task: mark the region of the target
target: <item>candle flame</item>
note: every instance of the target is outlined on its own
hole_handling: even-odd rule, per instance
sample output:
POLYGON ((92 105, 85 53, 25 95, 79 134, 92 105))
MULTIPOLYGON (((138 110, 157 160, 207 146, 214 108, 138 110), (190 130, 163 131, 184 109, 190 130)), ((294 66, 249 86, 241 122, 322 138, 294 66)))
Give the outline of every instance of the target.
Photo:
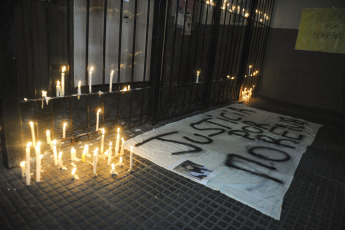
POLYGON ((66 69, 66 66, 63 66, 62 69, 62 73, 64 73, 66 69))
POLYGON ((101 109, 98 109, 97 113, 100 113, 101 111, 101 109))
POLYGON ((120 156, 119 162, 121 165, 122 161, 122 156, 120 156))
POLYGON ((200 72, 202 71, 198 70, 197 73, 197 75, 200 75, 200 72))
POLYGON ((95 157, 98 153, 98 146, 94 151, 94 155, 95 157))
POLYGON ((63 127, 66 127, 67 125, 66 121, 63 125, 63 127))
POLYGON ((117 134, 119 134, 120 130, 120 128, 117 129, 117 134))
POLYGON ((122 136, 121 141, 124 142, 124 138, 122 136))
POLYGON ((58 155, 59 158, 63 157, 62 156, 62 151, 60 151, 58 155))
POLYGON ((236 77, 231 77, 231 80, 234 80, 235 78, 236 77))
POLYGON ((41 143, 39 140, 37 143, 37 147, 40 147, 41 143))
POLYGON ((115 167, 114 163, 112 163, 112 164, 112 168, 114 171, 115 167))
POLYGON ((34 125, 32 121, 29 122, 29 123, 32 128, 33 126, 34 125))
POLYGON ((110 148, 112 146, 112 142, 110 142, 109 144, 110 148))
POLYGON ((57 87, 60 86, 60 81, 57 81, 57 87))
POLYGON ((79 81, 78 84, 78 86, 81 86, 81 81, 79 81))
POLYGON ((47 91, 42 90, 42 98, 48 97, 47 96, 47 91))
POLYGON ((20 163, 20 167, 24 168, 26 163, 25 161, 21 161, 20 163))
POLYGON ((71 153, 72 152, 76 151, 74 147, 72 147, 71 149, 71 153))
POLYGON ((50 136, 50 131, 48 129, 46 132, 47 137, 49 134, 50 136))
POLYGON ((249 65, 250 70, 253 66, 254 65, 249 65))
POLYGON ((114 72, 114 70, 112 70, 111 73, 112 75, 114 72))
POLYGON ((91 66, 91 69, 90 67, 89 72, 91 72, 91 74, 93 70, 93 66, 91 66))
POLYGON ((102 129, 102 133, 104 136, 105 132, 105 129, 103 127, 102 129))
POLYGON ((133 146, 130 146, 130 151, 133 151, 133 146))
POLYGON ((76 171, 76 170, 75 166, 72 170, 71 174, 74 175, 76 171))
POLYGON ((32 144, 33 143, 29 142, 27 144, 27 148, 30 148, 32 144))
POLYGON ((249 17, 249 13, 245 13, 245 17, 248 18, 249 17))
POLYGON ((104 156, 108 156, 108 150, 106 150, 104 154, 106 155, 104 156))
POLYGON ((24 97, 24 101, 27 101, 29 99, 25 98, 24 97))
POLYGON ((55 146, 57 142, 56 140, 53 140, 53 145, 55 146))

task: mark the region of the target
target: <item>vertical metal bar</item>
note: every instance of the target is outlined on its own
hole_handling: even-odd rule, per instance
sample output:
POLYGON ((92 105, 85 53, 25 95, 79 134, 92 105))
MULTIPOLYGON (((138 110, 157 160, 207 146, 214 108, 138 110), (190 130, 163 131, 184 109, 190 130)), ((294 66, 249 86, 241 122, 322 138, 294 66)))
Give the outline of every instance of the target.
POLYGON ((159 116, 159 99, 161 83, 162 76, 165 64, 165 56, 164 54, 166 46, 166 37, 168 26, 168 12, 170 12, 170 6, 169 1, 163 0, 156 0, 154 3, 154 15, 153 20, 152 43, 151 54, 150 79, 152 82, 153 90, 151 90, 151 94, 150 98, 151 100, 150 104, 151 108, 151 123, 157 123, 159 116))
MULTIPOLYGON (((68 86, 68 91, 70 96, 72 94, 71 81, 72 83, 71 70, 71 51, 70 44, 71 46, 70 37, 70 33, 71 29, 70 22, 70 4, 69 0, 66 0, 67 10, 67 50, 68 70, 68 81, 65 81, 69 83, 68 86)), ((73 134, 74 130, 73 123, 73 112, 72 99, 73 98, 69 97, 69 122, 71 141, 73 144, 73 134)))
POLYGON ((48 91, 48 95, 51 95, 52 97, 52 84, 51 71, 50 54, 50 38, 49 21, 49 4, 47 0, 45 3, 45 9, 46 27, 46 31, 47 49, 47 55, 48 73, 49 80, 48 91))
POLYGON ((122 26, 123 8, 123 0, 121 0, 120 7, 120 16, 119 33, 119 39, 118 56, 118 77, 117 82, 118 86, 117 99, 117 106, 116 104, 117 110, 116 119, 116 123, 118 123, 119 115, 119 109, 120 91, 120 76, 121 68, 120 70, 121 62, 121 50, 122 32, 122 26))
POLYGON ((34 61, 35 63, 34 52, 33 38, 32 25, 32 21, 31 4, 31 0, 29 0, 27 1, 28 5, 28 12, 29 30, 30 41, 31 55, 32 73, 32 80, 33 86, 32 86, 34 90, 34 98, 37 98, 37 92, 35 76, 35 66, 34 61))
POLYGON ((90 0, 87 0, 86 13, 86 39, 85 62, 85 87, 87 90, 88 80, 88 63, 89 39, 89 23, 90 5, 90 0))
POLYGON ((141 103, 140 121, 140 124, 142 124, 142 119, 145 99, 146 83, 146 70, 147 60, 148 40, 150 16, 150 4, 151 0, 147 0, 148 4, 147 6, 148 8, 147 12, 146 27, 145 44, 145 56, 144 63, 143 84, 142 89, 143 87, 142 94, 143 103, 141 103))
POLYGON ((89 100, 89 95, 91 94, 86 94, 86 106, 87 122, 87 127, 88 139, 90 139, 90 115, 89 100))
POLYGON ((182 39, 180 51, 180 56, 179 69, 178 74, 177 89, 180 83, 181 68, 182 62, 183 50, 184 44, 185 28, 186 17, 188 4, 188 0, 186 0, 185 3, 184 15, 184 19, 182 31, 182 39))
MULTIPOLYGON (((169 80, 169 88, 168 105, 168 109, 172 108, 171 107, 171 91, 173 79, 172 80, 173 76, 174 62, 175 54, 175 50, 173 47, 171 59, 170 71, 169 80)), ((173 46, 174 48, 175 47, 176 39, 176 34, 177 22, 178 14, 179 0, 174 0, 176 1, 175 12, 174 32, 173 41, 173 46)), ((176 105, 175 107, 174 109, 176 109, 176 105)), ((173 111, 177 112, 175 110, 173 111)))
MULTIPOLYGON (((130 84, 132 87, 134 76, 135 61, 135 57, 136 39, 136 29, 137 11, 137 0, 135 0, 134 18, 133 38, 132 51, 132 64, 131 62, 132 67, 131 72, 131 77, 130 84)), ((129 116, 129 126, 131 126, 131 116, 132 110, 133 94, 132 96, 133 91, 130 91, 130 99, 129 116)))
MULTIPOLYGON (((104 4, 103 9, 104 7, 103 16, 103 56, 102 74, 102 91, 105 92, 105 64, 106 46, 106 39, 107 21, 107 0, 104 0, 104 4)), ((104 127, 105 121, 105 97, 103 93, 102 98, 102 112, 103 114, 102 119, 102 123, 104 127)))

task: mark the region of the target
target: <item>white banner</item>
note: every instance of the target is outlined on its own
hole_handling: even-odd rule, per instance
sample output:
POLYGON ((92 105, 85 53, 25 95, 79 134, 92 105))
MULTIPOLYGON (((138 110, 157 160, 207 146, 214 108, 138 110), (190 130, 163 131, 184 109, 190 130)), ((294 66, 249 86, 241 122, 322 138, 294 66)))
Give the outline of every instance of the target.
POLYGON ((290 185, 294 174, 302 155, 313 141, 321 125, 290 117, 255 109, 241 104, 235 104, 190 117, 155 129, 131 139, 126 142, 126 150, 133 144, 135 154, 150 160, 158 165, 206 186, 222 193, 256 209, 265 214, 279 220, 284 196, 290 185))

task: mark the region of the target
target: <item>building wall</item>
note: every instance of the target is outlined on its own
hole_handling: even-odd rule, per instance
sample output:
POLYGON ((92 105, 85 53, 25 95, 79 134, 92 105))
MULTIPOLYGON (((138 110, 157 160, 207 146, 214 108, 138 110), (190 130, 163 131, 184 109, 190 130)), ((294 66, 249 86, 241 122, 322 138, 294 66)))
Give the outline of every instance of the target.
POLYGON ((340 54, 308 51, 296 50, 294 49, 297 37, 300 19, 303 8, 345 8, 345 1, 341 0, 328 1, 320 0, 276 0, 274 12, 272 17, 271 28, 268 41, 260 86, 259 87, 259 94, 265 97, 276 99, 312 107, 317 107, 345 112, 345 96, 344 92, 345 84, 345 54, 340 54))

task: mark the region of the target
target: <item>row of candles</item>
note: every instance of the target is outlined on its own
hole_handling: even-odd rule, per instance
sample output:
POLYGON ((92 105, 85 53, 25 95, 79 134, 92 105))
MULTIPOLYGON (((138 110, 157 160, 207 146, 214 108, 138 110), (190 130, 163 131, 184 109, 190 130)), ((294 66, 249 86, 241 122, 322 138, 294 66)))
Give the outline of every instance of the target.
MULTIPOLYGON (((226 10, 227 10, 234 13, 240 14, 244 17, 249 17, 249 15, 248 11, 243 8, 241 12, 241 6, 234 4, 230 5, 232 4, 228 3, 228 0, 224 0, 222 5, 221 9, 226 10)), ((269 16, 261 11, 257 9, 256 8, 255 14, 256 12, 256 19, 260 21, 261 22, 266 22, 269 20, 269 16)), ((206 1, 207 6, 208 5, 215 6, 215 2, 212 0, 208 0, 210 1, 206 1)))
MULTIPOLYGON (((120 128, 117 129, 117 132, 114 150, 115 150, 114 157, 119 157, 119 162, 116 164, 112 163, 113 157, 113 149, 112 142, 109 142, 109 147, 105 152, 104 144, 104 140, 105 130, 106 129, 102 128, 101 144, 100 155, 99 152, 98 147, 94 150, 93 155, 93 175, 97 177, 97 165, 102 154, 104 154, 104 156, 107 160, 109 167, 111 164, 111 169, 110 173, 113 175, 117 174, 115 166, 123 167, 123 162, 122 158, 124 155, 124 147, 125 141, 123 137, 121 139, 121 146, 120 143, 120 128)), ((38 141, 36 145, 35 134, 36 133, 32 132, 32 142, 29 142, 26 147, 26 161, 22 161, 20 164, 22 177, 26 177, 26 185, 30 185, 31 177, 30 165, 31 159, 31 149, 32 145, 35 149, 36 157, 36 182, 40 182, 41 178, 41 169, 42 165, 41 163, 43 155, 41 155, 41 142, 38 141)), ((57 152, 57 140, 51 140, 49 129, 46 133, 47 143, 50 147, 53 153, 54 165, 61 169, 67 169, 63 164, 62 156, 63 152, 57 152)), ((90 156, 89 151, 89 146, 86 144, 83 149, 82 153, 81 158, 81 162, 86 163, 86 156, 90 156)), ((77 151, 73 146, 70 151, 71 157, 72 162, 76 161, 80 161, 77 157, 77 151)), ((133 168, 133 148, 131 145, 130 150, 130 164, 129 171, 131 172, 133 168)), ((75 179, 76 166, 71 170, 72 179, 75 179)))

